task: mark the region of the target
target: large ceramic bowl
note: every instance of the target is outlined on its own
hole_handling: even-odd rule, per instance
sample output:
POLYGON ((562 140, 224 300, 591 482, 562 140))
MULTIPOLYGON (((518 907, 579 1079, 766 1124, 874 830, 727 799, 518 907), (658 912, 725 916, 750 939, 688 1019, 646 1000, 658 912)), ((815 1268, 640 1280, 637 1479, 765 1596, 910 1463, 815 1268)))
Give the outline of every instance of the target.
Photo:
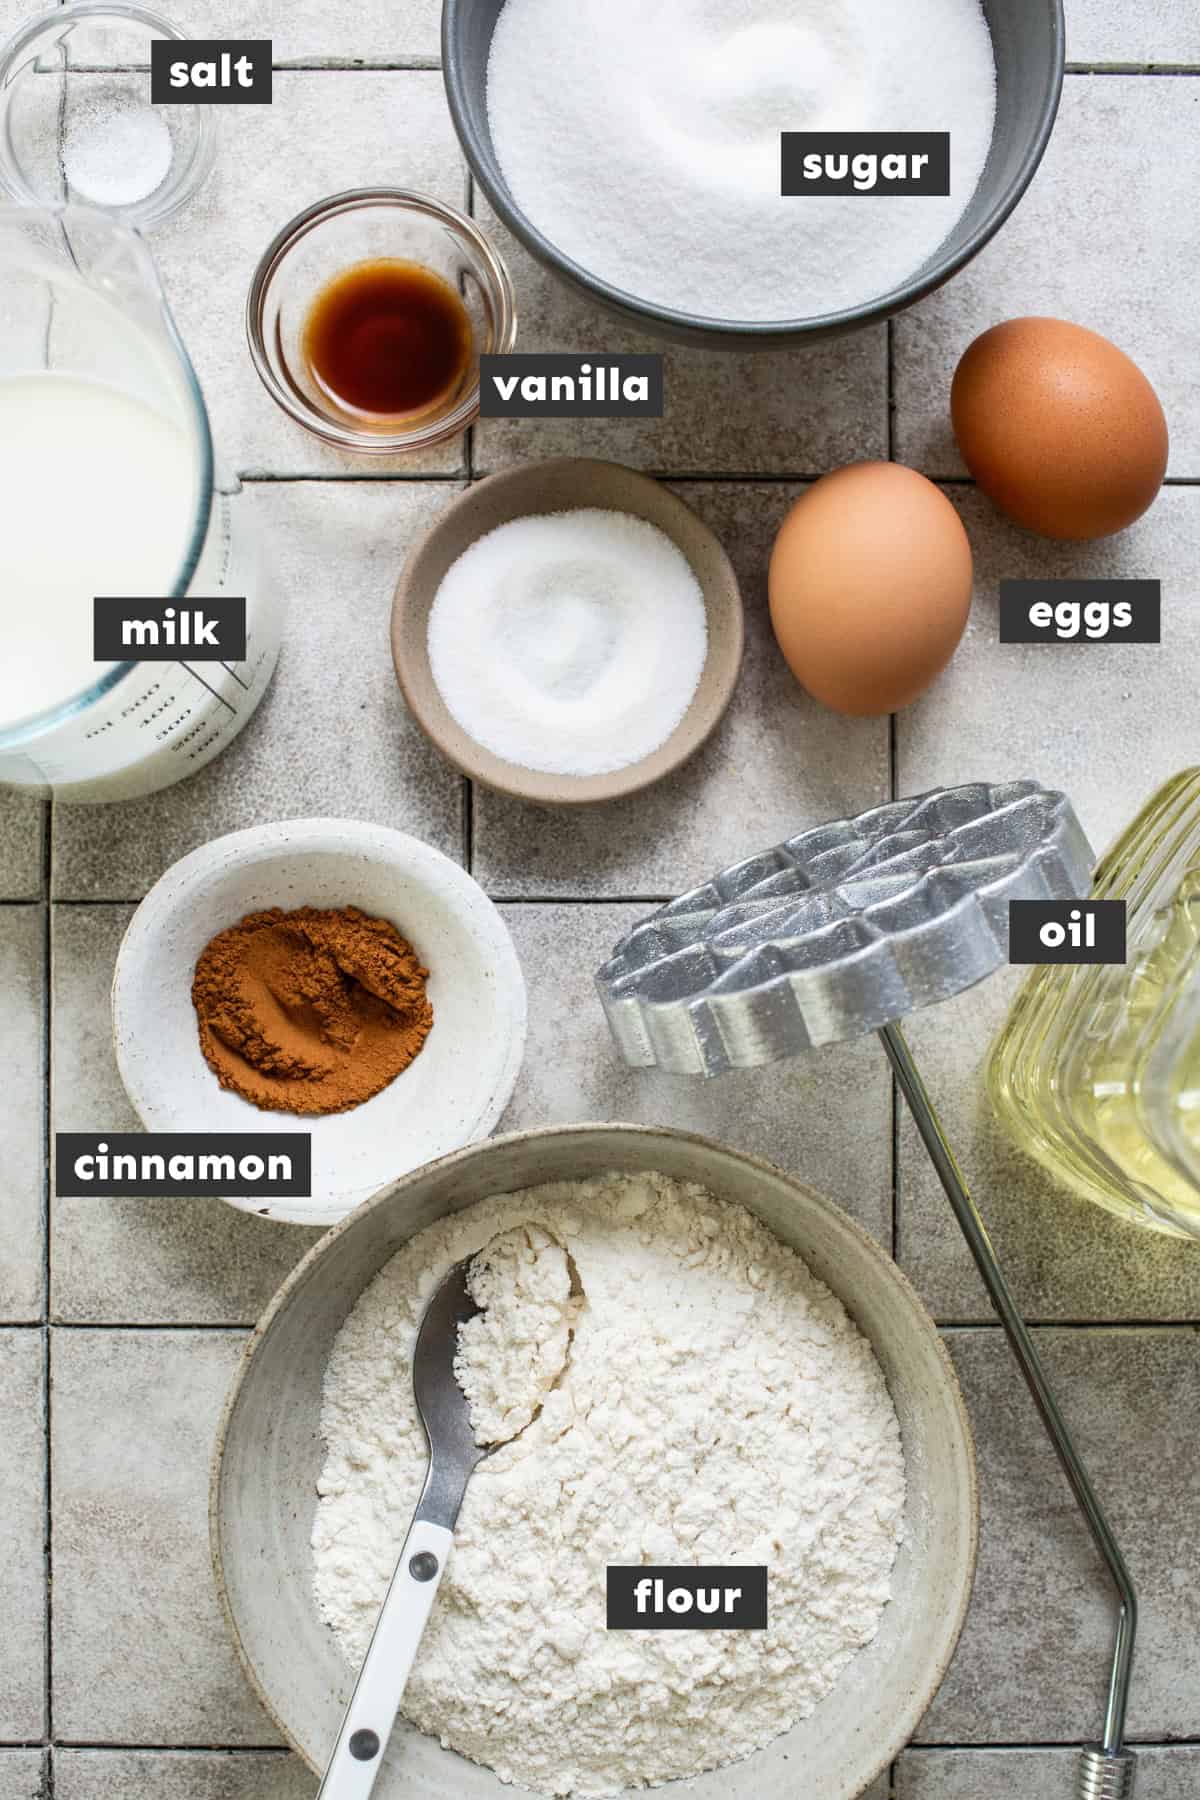
MULTIPOLYGON (((704 1186, 758 1215, 838 1295, 875 1348, 899 1416, 909 1477, 905 1534, 880 1632, 811 1717, 744 1761, 660 1791, 693 1800, 816 1800, 853 1800, 891 1762, 914 1731, 949 1666, 970 1594, 976 1553, 977 1495, 970 1427, 949 1358, 923 1305, 883 1249, 834 1204, 769 1165, 692 1135, 634 1126, 584 1125, 501 1137, 406 1176, 321 1240, 283 1285, 251 1340, 228 1401, 214 1460, 210 1513, 217 1578, 242 1662, 266 1707, 293 1746, 315 1770, 324 1767, 354 1681, 315 1605, 310 1540, 323 1448, 319 1430, 322 1379, 334 1337, 369 1281, 414 1232, 489 1195, 610 1170, 657 1170, 704 1186)), ((512 1788, 403 1723, 395 1731, 376 1791, 379 1800, 511 1800, 512 1788)))
POLYGON ((997 109, 992 145, 978 188, 955 228, 930 259, 904 283, 865 304, 830 314, 763 324, 707 318, 649 304, 605 282, 558 249, 522 211, 508 187, 493 146, 487 112, 486 77, 492 37, 504 0, 444 0, 442 31, 443 70, 450 108, 467 161, 493 208, 527 250, 567 284, 630 323, 658 336, 715 348, 776 349, 837 335, 887 318, 940 286, 979 253, 1010 215, 1036 173, 1056 118, 1063 77, 1065 32, 1062 0, 981 0, 993 41, 997 78, 997 109))

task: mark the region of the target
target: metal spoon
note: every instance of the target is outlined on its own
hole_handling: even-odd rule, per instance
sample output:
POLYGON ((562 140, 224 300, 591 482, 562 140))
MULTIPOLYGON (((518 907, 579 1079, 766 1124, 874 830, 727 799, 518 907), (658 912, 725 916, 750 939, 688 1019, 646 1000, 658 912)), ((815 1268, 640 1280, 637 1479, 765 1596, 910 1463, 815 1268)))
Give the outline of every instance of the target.
POLYGON ((497 1446, 479 1447, 472 1433, 469 1404, 453 1372, 460 1326, 480 1311, 466 1284, 473 1257, 455 1265, 437 1290, 420 1325, 413 1361, 413 1392, 428 1442, 429 1462, 427 1477, 361 1671, 316 1800, 367 1800, 373 1790, 421 1639, 433 1605, 453 1539, 453 1531, 472 1472, 497 1446))

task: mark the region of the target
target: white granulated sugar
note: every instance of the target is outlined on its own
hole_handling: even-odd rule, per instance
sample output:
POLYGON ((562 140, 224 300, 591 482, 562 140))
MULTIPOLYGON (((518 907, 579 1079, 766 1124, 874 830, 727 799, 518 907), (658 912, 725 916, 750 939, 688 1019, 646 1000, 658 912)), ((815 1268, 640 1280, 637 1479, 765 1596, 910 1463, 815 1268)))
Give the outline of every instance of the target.
POLYGON ((662 530, 642 519, 615 511, 584 509, 513 519, 481 537, 459 557, 440 583, 428 620, 428 649, 433 679, 450 713, 469 736, 499 757, 531 770, 578 776, 606 773, 635 763, 659 749, 682 719, 698 687, 708 651, 704 594, 686 558, 662 530))
POLYGON ((811 1713, 878 1629, 902 1527, 905 1481, 898 1422, 877 1360, 837 1299, 749 1212, 659 1174, 615 1174, 488 1199, 416 1235, 367 1288, 337 1337, 327 1372, 321 1427, 328 1447, 313 1532, 316 1596, 351 1665, 361 1662, 425 1475, 425 1444, 411 1391, 411 1360, 422 1312, 445 1273, 505 1231, 545 1234, 568 1250, 582 1293, 564 1372, 523 1434, 480 1464, 468 1487, 447 1569, 403 1703, 416 1726, 510 1781, 551 1795, 600 1796, 693 1775, 744 1757, 811 1713), (610 1632, 605 1628, 607 1564, 767 1564, 770 1627, 768 1632, 610 1632))
POLYGON ((129 206, 151 195, 162 183, 171 168, 173 148, 170 130, 161 115, 149 106, 116 107, 103 94, 95 104, 79 108, 68 127, 63 148, 63 165, 72 193, 104 206, 129 206))
POLYGON ((561 1244, 536 1226, 527 1224, 499 1235, 475 1260, 468 1274, 468 1289, 482 1310, 460 1327, 455 1375, 470 1404, 472 1429, 479 1445, 497 1445, 508 1442, 530 1424, 566 1367, 571 1337, 580 1303, 573 1295, 569 1259, 561 1244))
POLYGON ((488 71, 488 118, 499 164, 518 205, 541 232, 586 270, 645 302, 721 320, 765 322, 807 317, 875 300, 915 274, 949 234, 969 203, 987 159, 995 115, 995 68, 990 35, 978 0, 623 0, 585 6, 556 0, 506 0, 495 30, 488 71), (947 132, 952 136, 950 197, 855 195, 781 197, 780 133, 784 131, 947 132))

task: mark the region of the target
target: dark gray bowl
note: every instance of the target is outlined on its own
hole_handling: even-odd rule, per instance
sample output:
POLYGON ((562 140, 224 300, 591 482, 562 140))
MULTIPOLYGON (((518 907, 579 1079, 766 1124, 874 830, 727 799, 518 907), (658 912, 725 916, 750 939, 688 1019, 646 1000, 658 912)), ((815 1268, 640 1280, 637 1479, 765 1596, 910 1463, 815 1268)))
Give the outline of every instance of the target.
POLYGON ((886 319, 941 286, 981 250, 1012 212, 1035 174, 1052 131, 1062 89, 1065 32, 1062 0, 981 0, 992 36, 997 69, 997 117, 991 149, 978 189, 950 237, 911 279, 870 303, 836 313, 789 321, 753 323, 717 320, 652 306, 601 280, 561 252, 535 228, 517 206, 503 178, 492 144, 486 108, 486 72, 493 32, 504 0, 444 0, 442 26, 443 69, 450 108, 467 161, 497 214, 527 249, 562 280, 628 322, 656 336, 712 348, 765 349, 793 346, 841 334, 886 319))

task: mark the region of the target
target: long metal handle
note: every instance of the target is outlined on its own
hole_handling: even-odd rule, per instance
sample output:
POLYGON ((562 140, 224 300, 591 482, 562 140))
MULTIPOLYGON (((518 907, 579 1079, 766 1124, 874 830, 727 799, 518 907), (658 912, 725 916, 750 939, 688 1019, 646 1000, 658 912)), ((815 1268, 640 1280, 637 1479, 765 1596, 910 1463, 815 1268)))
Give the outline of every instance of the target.
POLYGON ((1033 1398, 1068 1481, 1117 1592, 1119 1609, 1102 1744, 1084 1750, 1079 1780, 1079 1800, 1124 1800, 1133 1793, 1136 1758, 1123 1744, 1137 1623, 1137 1595, 1128 1568, 1061 1414, 1032 1339, 998 1263, 984 1223, 955 1158, 900 1027, 894 1023, 883 1027, 879 1034, 896 1077, 1033 1398))

